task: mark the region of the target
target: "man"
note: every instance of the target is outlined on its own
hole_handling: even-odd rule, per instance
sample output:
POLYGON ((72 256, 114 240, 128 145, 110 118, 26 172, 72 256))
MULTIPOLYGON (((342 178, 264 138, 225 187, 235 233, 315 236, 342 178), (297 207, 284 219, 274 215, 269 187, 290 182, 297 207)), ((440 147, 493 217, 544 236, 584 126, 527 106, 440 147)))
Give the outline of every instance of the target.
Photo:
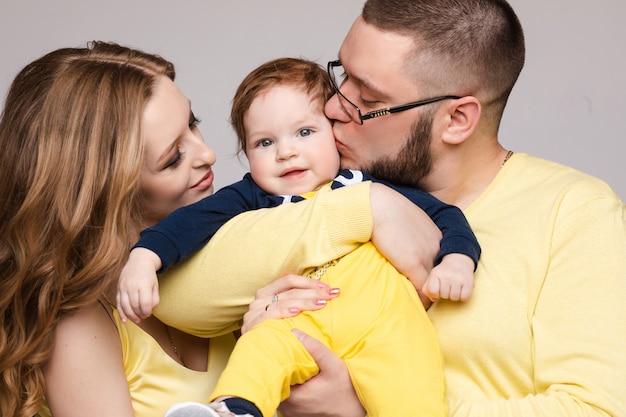
MULTIPOLYGON (((475 292, 466 304, 439 300, 428 312, 439 334, 446 366, 447 392, 450 416, 521 416, 626 415, 626 360, 626 304, 621 300, 626 292, 626 207, 605 183, 569 168, 520 153, 509 152, 498 142, 498 130, 505 104, 523 66, 525 49, 522 28, 512 8, 503 0, 368 0, 343 42, 337 61, 329 63, 329 71, 336 81, 337 94, 327 102, 326 115, 335 120, 334 131, 344 168, 358 168, 392 182, 421 187, 445 202, 463 209, 484 251, 477 270, 475 292)), ((321 367, 320 375, 300 387, 294 387, 291 398, 280 407, 284 416, 364 416, 343 362, 306 335, 299 336, 321 367)))

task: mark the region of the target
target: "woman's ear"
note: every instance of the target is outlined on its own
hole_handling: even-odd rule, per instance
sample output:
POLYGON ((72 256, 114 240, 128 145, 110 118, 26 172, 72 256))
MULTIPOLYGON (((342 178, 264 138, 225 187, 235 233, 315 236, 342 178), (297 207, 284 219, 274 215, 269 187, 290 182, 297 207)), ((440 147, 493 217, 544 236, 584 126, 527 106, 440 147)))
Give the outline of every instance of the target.
POLYGON ((447 107, 448 115, 448 121, 442 136, 443 142, 452 145, 457 145, 461 143, 471 136, 476 128, 480 119, 481 113, 481 106, 478 99, 472 96, 466 96, 459 99, 452 100, 447 107))

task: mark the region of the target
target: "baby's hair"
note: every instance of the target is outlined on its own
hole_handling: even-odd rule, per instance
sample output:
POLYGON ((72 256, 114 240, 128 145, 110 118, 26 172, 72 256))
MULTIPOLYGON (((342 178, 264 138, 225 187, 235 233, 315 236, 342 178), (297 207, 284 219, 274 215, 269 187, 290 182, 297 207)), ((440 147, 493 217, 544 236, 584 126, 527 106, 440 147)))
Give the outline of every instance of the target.
POLYGON ((334 93, 329 76, 325 69, 315 62, 300 58, 279 58, 267 62, 261 65, 248 74, 240 84, 233 99, 231 114, 231 123, 238 137, 238 152, 246 152, 246 137, 244 125, 244 117, 254 99, 273 87, 289 85, 300 88, 310 96, 312 100, 318 101, 322 111, 326 102, 334 93))

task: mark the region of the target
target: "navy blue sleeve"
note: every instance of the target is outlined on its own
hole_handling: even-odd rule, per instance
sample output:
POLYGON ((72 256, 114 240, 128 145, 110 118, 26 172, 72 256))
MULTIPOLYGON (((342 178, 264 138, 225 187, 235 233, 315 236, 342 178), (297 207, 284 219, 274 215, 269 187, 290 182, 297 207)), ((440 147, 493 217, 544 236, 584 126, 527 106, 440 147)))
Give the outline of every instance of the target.
POLYGON ((442 232, 442 239, 440 243, 440 251, 435 261, 435 265, 439 264, 444 256, 451 253, 460 253, 469 256, 474 261, 475 269, 481 253, 481 248, 464 214, 458 207, 446 204, 430 194, 422 190, 405 186, 398 186, 385 181, 379 180, 369 174, 358 171, 342 170, 333 183, 331 187, 336 188, 356 182, 367 181, 382 183, 399 192, 423 210, 433 221, 442 232))
POLYGON ((213 195, 207 197, 193 204, 179 208, 155 225, 143 230, 140 234, 140 239, 133 247, 144 247, 156 253, 161 259, 162 267, 158 272, 163 272, 170 266, 181 261, 195 253, 209 241, 221 226, 234 217, 246 211, 277 206, 283 203, 284 198, 280 196, 274 196, 263 191, 254 182, 248 172, 241 181, 221 189, 213 195))

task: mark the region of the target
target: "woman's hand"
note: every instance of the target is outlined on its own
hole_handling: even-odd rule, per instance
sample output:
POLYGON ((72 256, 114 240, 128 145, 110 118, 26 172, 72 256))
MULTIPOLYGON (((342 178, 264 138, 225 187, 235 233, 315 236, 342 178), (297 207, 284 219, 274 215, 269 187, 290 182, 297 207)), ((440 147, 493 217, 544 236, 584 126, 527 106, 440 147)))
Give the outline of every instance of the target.
POLYGON ((324 345, 315 339, 297 330, 292 330, 319 366, 319 373, 302 385, 292 386, 290 397, 280 405, 279 410, 284 417, 364 417, 366 413, 359 400, 354 389, 345 363, 324 345))
POLYGON ((255 299, 250 305, 248 311, 244 316, 244 321, 241 332, 245 333, 255 325, 266 319, 292 317, 303 311, 319 310, 324 307, 327 301, 339 296, 339 289, 330 287, 325 283, 299 275, 287 274, 266 286, 256 291, 255 299))

